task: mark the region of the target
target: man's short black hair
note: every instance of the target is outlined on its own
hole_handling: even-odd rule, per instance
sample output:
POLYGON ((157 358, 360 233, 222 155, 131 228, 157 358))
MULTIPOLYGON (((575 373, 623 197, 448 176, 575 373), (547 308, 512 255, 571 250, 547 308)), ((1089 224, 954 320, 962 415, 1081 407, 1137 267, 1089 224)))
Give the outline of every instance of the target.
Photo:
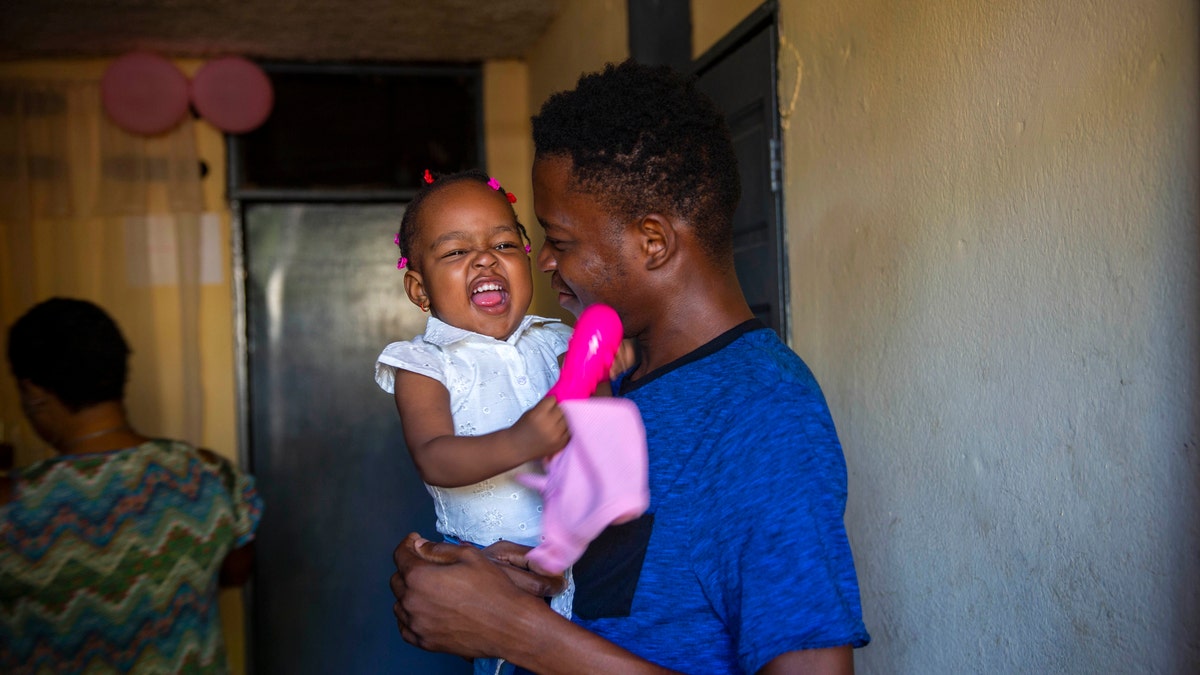
POLYGON ((606 204, 614 215, 626 221, 651 212, 670 213, 689 220, 709 256, 720 265, 732 264, 732 220, 741 192, 737 162, 727 122, 712 100, 696 87, 695 78, 685 77, 667 66, 646 66, 630 60, 618 65, 609 64, 602 72, 582 75, 575 89, 552 95, 532 119, 536 157, 566 156, 572 160, 574 185, 606 204))
POLYGON ((52 298, 33 307, 10 327, 8 338, 8 359, 13 374, 18 380, 25 379, 53 393, 69 409, 76 412, 97 403, 123 400, 128 371, 129 348, 117 325, 103 309, 88 301, 65 298, 52 298))

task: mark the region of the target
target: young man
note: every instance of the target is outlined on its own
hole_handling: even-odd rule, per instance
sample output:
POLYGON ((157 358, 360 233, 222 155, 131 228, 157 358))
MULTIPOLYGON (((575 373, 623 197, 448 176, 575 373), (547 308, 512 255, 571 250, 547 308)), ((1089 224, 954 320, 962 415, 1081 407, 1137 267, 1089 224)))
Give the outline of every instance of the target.
POLYGON ((499 656, 542 675, 563 672, 852 672, 852 649, 867 644, 853 562, 843 523, 847 479, 840 444, 820 388, 803 362, 751 315, 734 274, 731 221, 740 195, 736 159, 723 117, 708 98, 670 70, 627 63, 581 78, 576 89, 553 96, 534 119, 534 203, 547 240, 537 259, 564 306, 576 311, 597 301, 614 306, 640 350, 640 363, 616 383, 616 393, 637 403, 645 421, 650 455, 651 506, 643 518, 605 531, 576 565, 575 620, 570 624, 524 590, 545 593, 555 584, 522 573, 521 549, 504 545, 483 553, 409 537, 396 551, 395 613, 404 639, 423 648, 469 656, 499 656))

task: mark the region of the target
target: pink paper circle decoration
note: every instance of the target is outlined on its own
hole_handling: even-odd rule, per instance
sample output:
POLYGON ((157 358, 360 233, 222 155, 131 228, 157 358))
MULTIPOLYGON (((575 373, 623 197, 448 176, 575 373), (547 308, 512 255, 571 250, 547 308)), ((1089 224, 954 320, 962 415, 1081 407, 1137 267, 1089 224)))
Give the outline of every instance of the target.
POLYGON ((188 79, 169 59, 151 53, 133 52, 117 58, 106 69, 101 82, 102 103, 110 118, 120 127, 132 133, 144 135, 156 135, 170 130, 184 118, 188 109, 188 79))
POLYGON ((208 62, 197 71, 191 82, 191 96, 193 104, 200 115, 222 131, 233 134, 246 133, 259 127, 269 117, 274 101, 273 89, 268 77, 258 65, 242 57, 223 57, 208 62))

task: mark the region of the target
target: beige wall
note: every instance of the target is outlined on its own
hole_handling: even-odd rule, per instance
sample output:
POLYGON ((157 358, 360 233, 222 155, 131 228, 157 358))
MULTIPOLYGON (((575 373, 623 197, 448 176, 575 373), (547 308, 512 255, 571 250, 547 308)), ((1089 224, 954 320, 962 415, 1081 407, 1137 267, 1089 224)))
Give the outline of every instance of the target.
MULTIPOLYGON (((226 155, 223 137, 219 130, 200 120, 194 125, 198 157, 210 167, 204 183, 204 209, 220 215, 224 257, 221 283, 201 285, 199 322, 201 329, 199 343, 202 365, 204 420, 201 444, 237 462, 236 399, 234 392, 234 358, 231 290, 229 209, 225 197, 226 155)), ((127 402, 132 422, 147 434, 179 437, 182 424, 178 414, 183 408, 181 388, 178 384, 180 373, 171 369, 156 369, 153 362, 140 370, 133 364, 127 402), (142 405, 138 383, 146 377, 156 377, 162 380, 156 389, 166 400, 146 401, 145 405, 153 406, 153 413, 140 414, 142 405), (159 420, 162 428, 147 428, 146 418, 159 420)), ((87 59, 0 63, 0 77, 37 80, 72 80, 99 81, 110 59, 87 59)), ((220 602, 227 649, 235 672, 244 672, 244 637, 241 595, 239 591, 221 591, 220 602)), ((153 353, 169 361, 175 342, 173 338, 151 348, 142 347, 140 351, 153 353)), ((87 275, 125 274, 124 270, 105 267, 103 256, 94 256, 95 269, 87 271, 87 275)), ((0 384, 8 396, 16 389, 6 365, 0 375, 0 384)), ((196 60, 178 60, 177 65, 190 77, 204 62, 196 60)), ((173 307, 172 288, 163 288, 160 305, 165 308, 173 307)), ((179 324, 169 316, 163 316, 164 333, 173 334, 169 328, 179 324)), ((33 439, 33 434, 22 419, 24 438, 33 439)))
POLYGON ((871 645, 858 654, 859 672, 1197 672, 1200 660, 1200 406, 1200 242, 1198 235, 1198 20, 1195 0, 970 3, 953 0, 850 0, 822 3, 783 0, 779 89, 785 116, 785 192, 795 344, 824 386, 846 448, 851 494, 847 520, 859 568, 871 645))
POLYGON ((526 56, 530 72, 530 109, 535 113, 552 93, 573 87, 581 74, 602 69, 607 62, 620 62, 629 57, 626 1, 622 0, 575 0, 562 3, 561 11, 526 56))
POLYGON ((699 57, 753 11, 763 4, 763 0, 691 0, 692 40, 693 58, 699 57))
MULTIPOLYGON (((225 199, 226 161, 223 137, 218 130, 201 120, 194 125, 198 157, 208 165, 210 171, 204 182, 204 209, 220 216, 224 252, 221 283, 201 285, 200 346, 204 384, 204 422, 201 443, 218 453, 236 460, 235 400, 231 393, 233 389, 232 315, 229 248, 229 209, 225 199)), ((111 60, 106 59, 18 62, 0 64, 0 77, 35 80, 99 81, 111 60)), ((171 400, 172 396, 179 397, 181 388, 166 382, 160 389, 168 400, 155 403, 155 414, 146 416, 161 420, 162 428, 145 428, 145 420, 139 428, 148 433, 179 437, 181 400, 171 400)), ((133 372, 129 403, 132 422, 139 425, 137 383, 146 373, 133 372)), ((106 268, 103 256, 95 256, 90 259, 96 268, 82 272, 87 275, 124 274, 124 270, 106 268)), ((196 60, 181 60, 175 63, 190 77, 204 62, 196 60)), ((0 383, 8 390, 15 388, 5 366, 0 377, 0 383)), ((163 306, 171 305, 172 286, 163 289, 163 306)), ((179 373, 158 373, 152 376, 169 379, 179 373)), ((161 353, 169 352, 168 345, 161 345, 155 350, 161 353)), ((43 287, 54 287, 47 282, 43 287)), ((25 436, 32 438, 32 431, 25 436)))
MULTIPOLYGON (((529 117, 537 112, 545 100, 555 92, 573 88, 582 74, 600 70, 609 62, 619 63, 629 57, 626 3, 622 0, 587 0, 563 3, 561 12, 526 56, 524 63, 528 70, 528 93, 524 132, 530 159, 532 155, 532 144, 530 138, 529 117)), ((555 316, 570 320, 571 315, 558 306, 555 294, 548 289, 548 276, 535 271, 535 296, 531 312, 547 316, 555 316)), ((529 198, 519 212, 534 240, 534 252, 538 250, 543 240, 541 230, 533 216, 531 188, 529 198)), ((525 171, 527 177, 532 167, 531 160, 525 171)))

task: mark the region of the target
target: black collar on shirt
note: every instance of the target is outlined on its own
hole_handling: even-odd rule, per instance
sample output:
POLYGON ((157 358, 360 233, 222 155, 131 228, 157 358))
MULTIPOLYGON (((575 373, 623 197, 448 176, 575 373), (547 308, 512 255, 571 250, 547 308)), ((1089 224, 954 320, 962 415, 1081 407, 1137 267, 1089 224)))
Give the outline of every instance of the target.
MULTIPOLYGON (((625 374, 616 382, 619 395, 624 396, 637 389, 670 372, 719 351, 743 335, 753 331, 768 328, 760 319, 754 318, 743 322, 721 334, 698 348, 676 359, 633 381, 625 374)), ((637 364, 640 365, 640 351, 637 364)), ((636 370, 636 366, 628 372, 636 370)))

